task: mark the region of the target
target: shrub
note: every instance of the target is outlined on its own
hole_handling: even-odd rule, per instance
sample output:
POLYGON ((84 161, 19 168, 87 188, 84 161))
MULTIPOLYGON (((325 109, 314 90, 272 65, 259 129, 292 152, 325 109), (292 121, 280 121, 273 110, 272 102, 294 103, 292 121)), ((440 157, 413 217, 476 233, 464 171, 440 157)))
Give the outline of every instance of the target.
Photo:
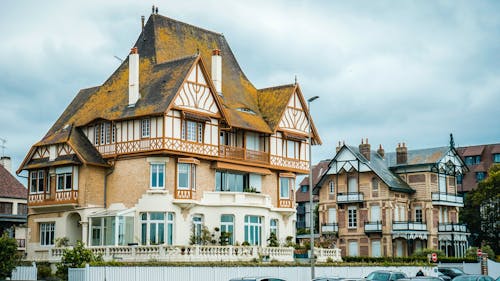
POLYGON ((21 256, 17 250, 17 241, 13 238, 9 237, 6 232, 0 237, 0 261, 1 259, 0 268, 0 279, 4 279, 11 276, 12 270, 19 264, 21 260, 21 256))
MULTIPOLYGON (((495 254, 493 250, 489 245, 484 245, 486 246, 482 246, 481 249, 483 253, 487 253, 489 258, 492 259, 496 258, 495 257, 495 254)), ((467 249, 466 253, 466 257, 475 258, 477 259, 477 253, 478 247, 471 247, 467 249)))
POLYGON ((68 268, 81 268, 85 266, 85 264, 97 261, 101 261, 103 257, 94 255, 90 249, 87 249, 82 241, 77 241, 75 247, 71 249, 69 248, 65 249, 60 263, 57 264, 57 276, 64 280, 67 280, 68 274, 68 268))
POLYGON ((279 245, 278 240, 275 233, 273 232, 271 232, 269 238, 267 240, 269 248, 270 247, 278 247, 279 245))
POLYGON ((442 250, 425 248, 415 251, 412 255, 412 257, 416 257, 425 258, 427 259, 427 257, 429 254, 436 253, 438 257, 438 258, 445 257, 446 257, 446 255, 442 250))

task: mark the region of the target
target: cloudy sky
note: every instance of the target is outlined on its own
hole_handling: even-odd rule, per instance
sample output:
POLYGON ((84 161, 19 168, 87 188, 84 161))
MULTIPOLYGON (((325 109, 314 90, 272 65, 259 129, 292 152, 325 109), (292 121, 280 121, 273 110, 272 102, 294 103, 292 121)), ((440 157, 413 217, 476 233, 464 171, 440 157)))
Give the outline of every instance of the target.
POLYGON ((7 140, 5 154, 12 157, 14 169, 18 167, 31 145, 40 140, 80 89, 102 84, 120 63, 114 56, 125 58, 140 32, 140 15, 150 15, 151 4, 158 5, 160 14, 224 34, 245 73, 258 88, 291 83, 296 75, 306 97, 321 96, 312 105, 312 114, 324 144, 313 149, 313 161, 331 157, 339 140, 356 146, 362 138, 369 138, 372 148, 381 143, 387 151, 393 151, 398 142, 406 142, 410 149, 448 145, 451 131, 458 146, 500 142, 500 1, 268 1, 264 0, 238 1, 203 0, 191 1, 140 1, 124 0, 102 1, 10 1, 3 3, 0 13, 0 32, 3 36, 0 55, 0 137, 7 140))

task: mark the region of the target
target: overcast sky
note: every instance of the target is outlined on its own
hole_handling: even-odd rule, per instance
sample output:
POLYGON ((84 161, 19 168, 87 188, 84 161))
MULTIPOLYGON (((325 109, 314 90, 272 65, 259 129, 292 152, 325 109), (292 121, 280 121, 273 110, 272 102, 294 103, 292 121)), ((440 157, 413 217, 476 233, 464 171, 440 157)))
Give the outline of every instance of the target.
POLYGON ((140 15, 150 16, 151 4, 159 5, 159 14, 224 34, 244 71, 257 88, 293 83, 296 75, 306 98, 317 95, 321 97, 312 104, 312 114, 324 144, 313 149, 313 161, 332 157, 337 141, 342 140, 349 144, 358 145, 361 138, 368 138, 374 149, 381 143, 387 151, 394 151, 398 142, 406 142, 409 149, 442 146, 449 144, 449 133, 453 133, 458 146, 500 142, 500 1, 265 1, 215 1, 140 1, 124 0, 102 1, 8 1, 2 4, 0 15, 0 32, 3 36, 0 54, 0 137, 7 140, 5 154, 12 157, 15 171, 31 146, 40 140, 80 89, 102 84, 121 63, 114 56, 125 58, 140 32, 140 15))

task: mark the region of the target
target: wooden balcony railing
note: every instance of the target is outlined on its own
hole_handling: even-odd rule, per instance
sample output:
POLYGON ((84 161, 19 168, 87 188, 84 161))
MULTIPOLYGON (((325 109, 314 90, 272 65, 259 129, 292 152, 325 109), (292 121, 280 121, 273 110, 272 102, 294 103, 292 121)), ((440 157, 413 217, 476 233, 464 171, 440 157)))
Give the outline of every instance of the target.
POLYGON ((289 199, 279 199, 279 203, 278 207, 281 208, 293 208, 293 200, 289 199))
POLYGON ((178 199, 192 199, 192 190, 190 189, 177 189, 175 193, 175 198, 178 199))
POLYGON ((74 204, 78 203, 78 190, 68 190, 66 191, 58 191, 51 193, 45 193, 47 192, 41 193, 29 194, 28 199, 28 205, 31 206, 58 205, 56 204, 74 204))
POLYGON ((224 145, 219 145, 219 156, 229 159, 240 160, 244 160, 254 162, 265 163, 269 163, 269 153, 262 151, 252 150, 241 147, 228 146, 224 145))

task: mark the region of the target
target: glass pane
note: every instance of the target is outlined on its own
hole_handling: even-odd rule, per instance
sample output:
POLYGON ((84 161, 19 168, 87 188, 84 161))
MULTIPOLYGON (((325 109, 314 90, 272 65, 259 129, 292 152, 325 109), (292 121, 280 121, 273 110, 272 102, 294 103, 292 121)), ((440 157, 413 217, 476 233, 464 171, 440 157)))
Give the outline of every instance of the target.
POLYGON ((157 231, 156 233, 157 229, 156 230, 157 225, 155 223, 151 223, 150 226, 150 244, 156 244, 157 242, 157 231))
POLYGON ((142 245, 146 245, 147 229, 147 225, 148 224, 145 223, 141 224, 141 243, 142 245))
POLYGON ((158 223, 158 242, 159 244, 163 244, 165 240, 165 227, 164 223, 160 223, 159 225, 158 223))
POLYGON ((222 215, 221 218, 221 222, 233 222, 233 216, 231 215, 222 215))
POLYGON ((167 236, 168 234, 167 240, 167 244, 172 245, 173 243, 173 224, 171 223, 168 224, 168 228, 167 232, 168 230, 167 236))
POLYGON ((178 166, 178 187, 181 188, 188 188, 189 186, 189 164, 185 164, 179 163, 178 166))

